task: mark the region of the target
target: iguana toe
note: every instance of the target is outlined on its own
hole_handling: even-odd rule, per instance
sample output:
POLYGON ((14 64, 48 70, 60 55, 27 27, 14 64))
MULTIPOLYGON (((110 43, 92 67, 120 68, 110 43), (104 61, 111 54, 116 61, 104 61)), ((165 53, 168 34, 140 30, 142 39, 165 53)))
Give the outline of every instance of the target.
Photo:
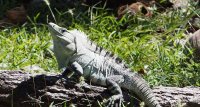
POLYGON ((106 106, 107 107, 121 107, 123 100, 123 96, 121 95, 114 95, 111 97, 105 102, 106 106))

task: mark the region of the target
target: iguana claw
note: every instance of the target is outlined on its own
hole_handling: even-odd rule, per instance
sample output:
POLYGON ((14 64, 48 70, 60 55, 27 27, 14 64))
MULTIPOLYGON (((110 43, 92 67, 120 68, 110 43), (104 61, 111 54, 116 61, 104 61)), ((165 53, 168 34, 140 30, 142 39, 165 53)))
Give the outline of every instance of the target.
POLYGON ((104 102, 105 105, 106 103, 106 107, 121 107, 122 105, 123 100, 123 96, 121 95, 113 95, 113 96, 109 98, 109 99, 104 102))

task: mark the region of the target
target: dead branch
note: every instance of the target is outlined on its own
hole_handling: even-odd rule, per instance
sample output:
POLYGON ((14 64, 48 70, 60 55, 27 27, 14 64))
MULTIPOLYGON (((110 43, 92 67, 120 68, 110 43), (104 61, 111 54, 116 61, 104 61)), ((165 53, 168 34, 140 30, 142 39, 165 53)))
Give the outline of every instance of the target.
MULTIPOLYGON (((32 74, 27 72, 17 71, 8 71, 0 71, 0 107, 38 107, 40 106, 45 107, 49 107, 50 104, 53 104, 59 107, 64 105, 68 105, 73 104, 76 106, 99 106, 98 101, 100 102, 104 99, 108 98, 110 95, 106 88, 92 85, 77 83, 76 79, 71 78, 71 79, 62 78, 60 75, 54 74, 32 74)), ((164 107, 174 107, 178 105, 182 105, 185 103, 187 107, 195 107, 194 105, 200 106, 199 102, 200 96, 200 87, 186 87, 182 88, 174 87, 157 87, 153 89, 156 96, 160 103, 164 107), (192 106, 190 105, 195 104, 192 106)), ((125 105, 129 105, 126 102, 130 102, 132 98, 128 91, 124 90, 123 93, 125 97, 124 100, 125 100, 125 105)), ((134 100, 136 105, 137 100, 134 100)))

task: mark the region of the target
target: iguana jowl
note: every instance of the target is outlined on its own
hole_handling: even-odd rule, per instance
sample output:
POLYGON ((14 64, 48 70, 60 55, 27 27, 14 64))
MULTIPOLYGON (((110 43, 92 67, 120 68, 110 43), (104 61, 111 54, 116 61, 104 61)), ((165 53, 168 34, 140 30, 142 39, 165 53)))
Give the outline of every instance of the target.
POLYGON ((132 91, 137 95, 144 101, 147 106, 152 107, 161 107, 155 97, 152 91, 146 82, 141 76, 134 72, 131 72, 131 70, 125 66, 125 64, 115 57, 110 57, 113 55, 107 55, 107 51, 104 50, 98 47, 88 40, 85 34, 76 30, 71 30, 71 31, 61 27, 53 23, 49 23, 48 27, 51 33, 53 39, 54 49, 54 53, 56 57, 59 67, 60 68, 66 67, 70 67, 74 72, 79 74, 83 76, 84 78, 89 80, 93 83, 103 86, 105 86, 112 92, 113 96, 112 96, 107 100, 110 102, 109 105, 113 106, 114 101, 117 100, 120 102, 123 97, 122 93, 121 88, 127 89, 132 91))

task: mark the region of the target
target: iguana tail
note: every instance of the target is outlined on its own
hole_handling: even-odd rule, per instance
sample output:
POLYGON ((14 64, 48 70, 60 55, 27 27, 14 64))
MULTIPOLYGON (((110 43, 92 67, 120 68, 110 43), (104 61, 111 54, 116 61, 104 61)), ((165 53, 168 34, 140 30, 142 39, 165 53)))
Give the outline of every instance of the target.
POLYGON ((122 88, 128 89, 132 91, 138 96, 140 97, 143 102, 144 100, 145 105, 147 105, 149 107, 161 107, 161 106, 157 100, 153 92, 152 91, 152 90, 146 82, 139 74, 135 73, 132 74, 128 73, 130 74, 125 74, 124 77, 124 82, 120 83, 122 88))

